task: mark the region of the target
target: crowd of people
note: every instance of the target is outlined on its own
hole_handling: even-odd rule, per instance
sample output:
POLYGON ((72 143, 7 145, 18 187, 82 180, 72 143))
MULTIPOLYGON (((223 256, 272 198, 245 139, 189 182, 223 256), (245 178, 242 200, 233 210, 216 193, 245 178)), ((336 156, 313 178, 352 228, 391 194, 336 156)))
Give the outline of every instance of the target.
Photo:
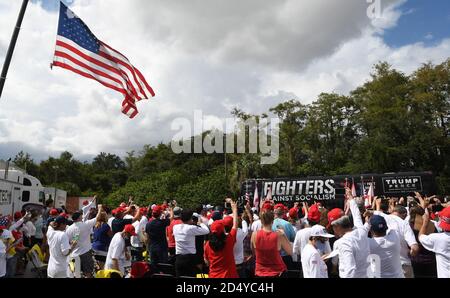
POLYGON ((138 207, 131 199, 112 210, 96 203, 96 199, 84 202, 82 210, 69 214, 63 210, 51 207, 51 201, 43 212, 29 211, 18 212, 12 217, 6 216, 0 217, 0 278, 11 278, 23 274, 29 260, 28 253, 34 247, 38 247, 47 263, 46 274, 49 278, 135 277, 193 277, 226 278, 276 277, 317 278, 400 278, 429 277, 450 278, 450 208, 448 203, 436 197, 423 197, 417 192, 414 197, 398 198, 371 198, 371 204, 367 205, 367 198, 353 197, 350 189, 346 189, 345 207, 330 209, 318 202, 312 204, 296 202, 289 206, 266 199, 255 207, 249 200, 240 204, 227 198, 221 206, 201 205, 194 210, 183 208, 175 201, 164 201, 162 205, 153 204, 147 207, 138 207))

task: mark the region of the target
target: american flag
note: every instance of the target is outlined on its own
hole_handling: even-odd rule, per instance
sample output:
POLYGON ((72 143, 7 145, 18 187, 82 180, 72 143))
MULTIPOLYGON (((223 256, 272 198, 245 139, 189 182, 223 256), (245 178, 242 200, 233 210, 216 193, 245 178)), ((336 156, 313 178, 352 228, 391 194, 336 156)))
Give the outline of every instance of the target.
POLYGON ((125 96, 122 106, 122 112, 132 119, 138 114, 136 102, 144 99, 148 99, 156 95, 139 70, 134 67, 126 57, 97 38, 80 18, 73 13, 70 9, 61 2, 55 54, 52 65, 66 69, 85 77, 95 80, 105 86, 121 93, 125 96))

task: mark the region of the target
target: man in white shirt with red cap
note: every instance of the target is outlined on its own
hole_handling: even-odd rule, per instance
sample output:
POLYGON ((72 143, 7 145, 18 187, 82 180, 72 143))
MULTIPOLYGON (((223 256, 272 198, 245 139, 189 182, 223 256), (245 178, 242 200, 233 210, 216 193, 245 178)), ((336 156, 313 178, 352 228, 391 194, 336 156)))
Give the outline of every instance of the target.
POLYGON ((134 226, 131 224, 126 224, 122 232, 119 232, 114 235, 112 239, 109 247, 107 256, 105 264, 105 270, 115 270, 120 271, 124 276, 125 272, 125 265, 126 261, 129 261, 131 257, 128 252, 126 246, 126 240, 130 240, 131 237, 137 235, 134 226))
POLYGON ((327 233, 325 227, 320 225, 316 225, 311 228, 309 241, 304 248, 301 254, 301 258, 303 273, 303 278, 328 278, 328 274, 327 267, 321 256, 321 255, 317 248, 319 243, 323 243, 327 242, 329 238, 333 238, 335 236, 327 233))
POLYGON ((426 249, 435 253, 436 258, 437 272, 438 278, 450 278, 450 207, 447 207, 439 213, 439 226, 443 232, 441 233, 433 233, 427 236, 427 227, 430 220, 428 209, 425 209, 425 213, 423 216, 423 224, 419 232, 419 240, 424 247, 426 249))

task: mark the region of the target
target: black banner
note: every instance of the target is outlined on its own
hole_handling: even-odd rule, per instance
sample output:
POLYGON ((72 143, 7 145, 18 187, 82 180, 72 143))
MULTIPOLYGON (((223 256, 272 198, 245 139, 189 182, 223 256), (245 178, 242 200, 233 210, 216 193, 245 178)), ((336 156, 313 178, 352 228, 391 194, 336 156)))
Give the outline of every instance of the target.
POLYGON ((270 188, 272 191, 272 199, 276 202, 286 203, 301 202, 321 202, 325 205, 342 207, 345 193, 345 185, 351 187, 354 183, 357 197, 368 193, 371 185, 373 185, 375 196, 384 197, 397 197, 413 195, 415 191, 428 195, 435 194, 437 189, 434 175, 429 172, 421 172, 419 173, 403 173, 381 174, 345 175, 325 177, 289 178, 259 179, 250 179, 242 183, 240 201, 243 203, 247 194, 251 202, 253 202, 254 192, 257 186, 259 198, 265 198, 270 188))

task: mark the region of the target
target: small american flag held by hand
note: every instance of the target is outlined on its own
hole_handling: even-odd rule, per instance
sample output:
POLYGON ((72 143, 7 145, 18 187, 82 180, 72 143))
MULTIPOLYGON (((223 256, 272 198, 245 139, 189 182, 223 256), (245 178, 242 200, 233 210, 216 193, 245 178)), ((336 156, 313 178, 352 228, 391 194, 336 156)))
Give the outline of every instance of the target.
POLYGON ((156 95, 139 70, 134 67, 126 57, 103 42, 97 39, 84 22, 62 3, 60 3, 60 12, 55 55, 52 65, 66 69, 85 77, 95 80, 105 86, 121 93, 125 96, 122 106, 122 112, 132 119, 138 114, 136 102, 144 99, 148 99, 156 95))

